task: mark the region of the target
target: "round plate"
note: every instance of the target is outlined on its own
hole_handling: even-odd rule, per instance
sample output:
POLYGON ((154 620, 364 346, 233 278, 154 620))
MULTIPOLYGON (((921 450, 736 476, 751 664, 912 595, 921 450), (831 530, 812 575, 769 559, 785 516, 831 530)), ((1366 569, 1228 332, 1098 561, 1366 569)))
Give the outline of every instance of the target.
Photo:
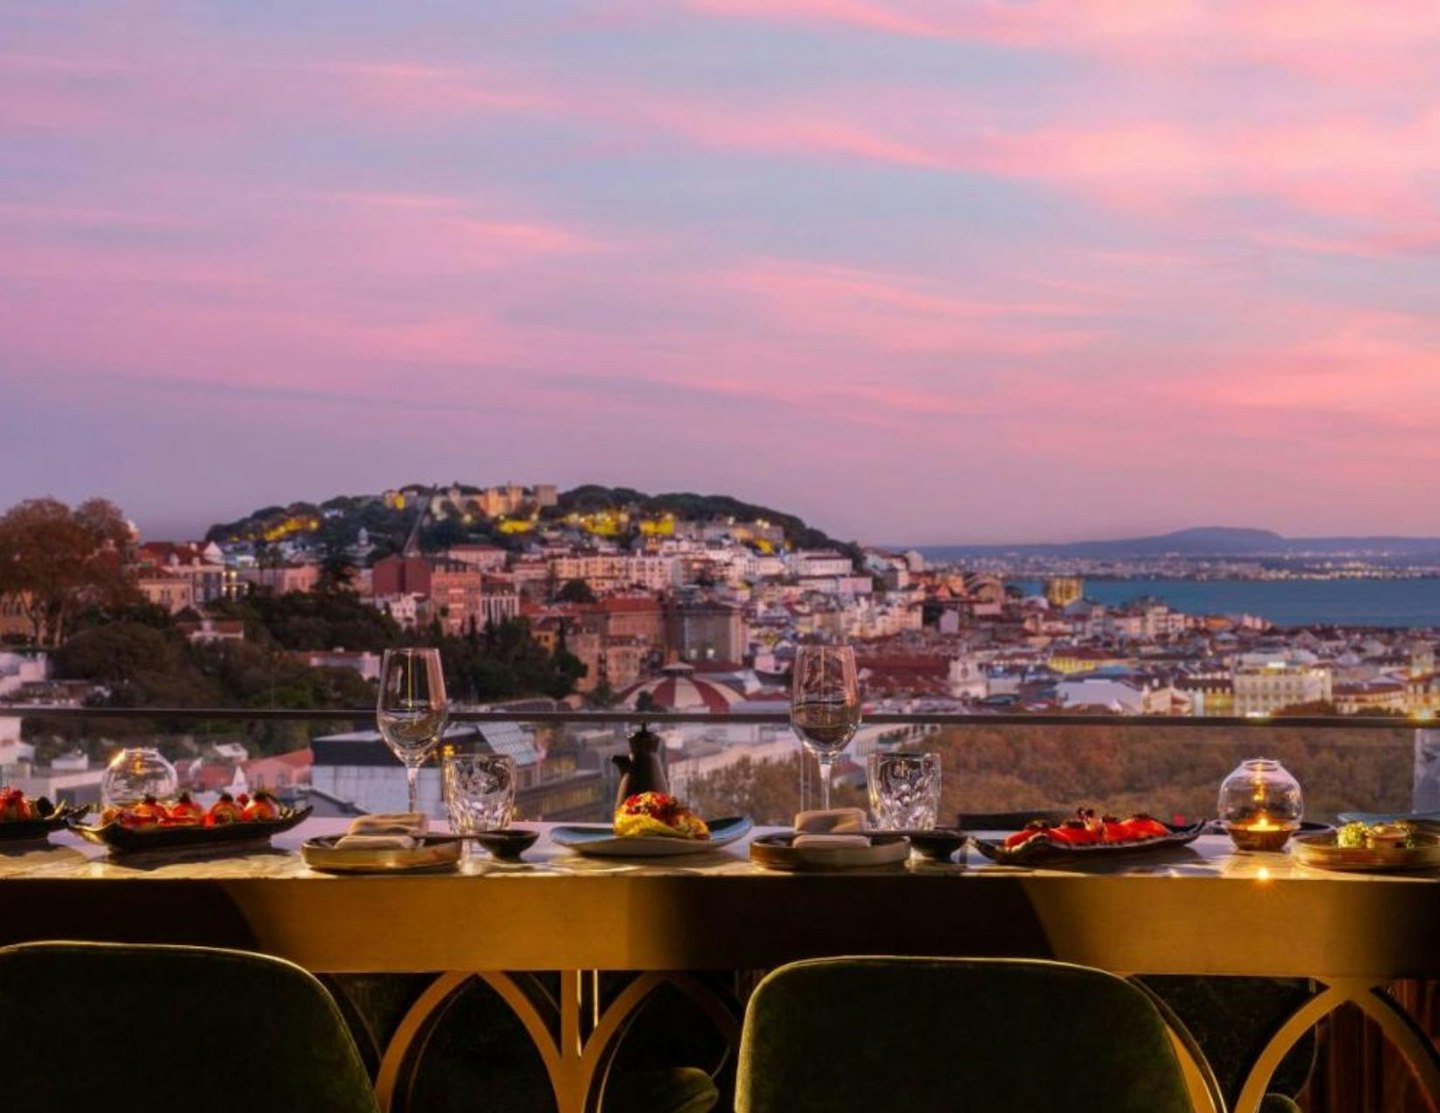
POLYGON ((766 835, 757 838, 750 843, 750 856, 753 862, 768 868, 791 871, 821 871, 865 868, 903 863, 910 855, 910 842, 904 835, 887 832, 869 833, 870 846, 793 846, 794 833, 766 835))
POLYGON ((460 861, 462 845, 461 840, 449 839, 424 842, 413 848, 340 848, 335 845, 343 836, 327 836, 309 839, 300 846, 301 855, 307 866, 318 871, 342 873, 372 873, 434 871, 454 868, 460 861))
POLYGON ((584 855, 599 857, 656 857, 695 854, 727 846, 744 836, 753 827, 750 817, 726 817, 707 821, 711 836, 708 840, 660 836, 616 836, 610 826, 559 826, 552 829, 551 838, 557 844, 584 855))
POLYGON ((1326 835, 1301 836, 1292 839, 1290 843, 1292 856, 1303 865, 1333 870, 1367 872, 1418 870, 1440 868, 1440 837, 1432 835, 1416 835, 1421 845, 1398 848, 1361 848, 1337 847, 1334 833, 1326 835))

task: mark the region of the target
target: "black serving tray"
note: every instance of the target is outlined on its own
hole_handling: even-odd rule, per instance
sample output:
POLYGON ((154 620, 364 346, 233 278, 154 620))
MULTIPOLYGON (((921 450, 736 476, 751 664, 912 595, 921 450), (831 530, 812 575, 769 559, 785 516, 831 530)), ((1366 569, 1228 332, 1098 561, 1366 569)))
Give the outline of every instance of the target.
POLYGON ((90 805, 73 805, 63 802, 59 807, 53 808, 47 815, 27 820, 15 820, 0 822, 0 843, 41 840, 46 838, 50 832, 63 829, 84 816, 90 809, 90 805))
POLYGON ((71 828, 89 842, 107 847, 115 853, 202 848, 234 849, 250 843, 267 843, 271 836, 294 828, 311 814, 312 806, 299 809, 281 808, 278 819, 240 822, 209 827, 199 826, 152 827, 130 828, 113 821, 99 826, 72 824, 71 828))
POLYGON ((1025 865, 1090 862, 1172 849, 1192 842, 1205 831, 1207 823, 1200 822, 1184 826, 1165 825, 1171 834, 1143 840, 1077 845, 1053 843, 1043 837, 1033 839, 1013 849, 1006 849, 1001 841, 972 838, 975 848, 987 858, 1002 864, 1025 865))

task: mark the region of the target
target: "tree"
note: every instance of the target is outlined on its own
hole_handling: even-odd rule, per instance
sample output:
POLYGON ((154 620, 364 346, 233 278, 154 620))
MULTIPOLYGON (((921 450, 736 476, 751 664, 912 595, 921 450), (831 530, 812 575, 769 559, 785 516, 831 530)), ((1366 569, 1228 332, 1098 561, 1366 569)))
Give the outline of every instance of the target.
POLYGON ((596 602, 596 596, 587 581, 578 578, 568 580, 561 586, 555 594, 555 601, 582 604, 592 604, 596 602))
POLYGON ((138 601, 138 594, 125 569, 125 552, 132 539, 131 528, 114 504, 102 499, 90 499, 72 510, 65 504, 50 497, 22 501, 0 517, 0 595, 18 596, 37 645, 58 646, 68 637, 80 612, 89 605, 112 606, 138 601))

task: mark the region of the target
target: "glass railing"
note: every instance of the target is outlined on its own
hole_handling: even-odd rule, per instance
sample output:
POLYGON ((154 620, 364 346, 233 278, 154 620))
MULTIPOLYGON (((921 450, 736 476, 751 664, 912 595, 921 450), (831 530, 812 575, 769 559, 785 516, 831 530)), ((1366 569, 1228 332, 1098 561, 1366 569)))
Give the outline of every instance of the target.
MULTIPOLYGON (((875 713, 868 717, 836 766, 833 803, 865 806, 865 756, 878 750, 933 750, 943 758, 942 822, 967 822, 978 816, 1065 812, 1084 805, 1119 814, 1144 811, 1166 820, 1191 820, 1213 816, 1220 782, 1242 759, 1259 756, 1279 758, 1304 786, 1308 818, 1329 823, 1342 811, 1397 812, 1440 809, 1440 730, 1393 717, 1253 719, 875 713)), ((235 708, 96 708, 14 705, 0 710, 0 739, 19 737, 20 744, 0 742, 0 781, 59 801, 94 802, 107 756, 123 746, 156 746, 177 765, 183 786, 198 794, 264 789, 332 816, 405 808, 403 769, 380 740, 370 709, 286 710, 235 708)), ((671 789, 704 815, 749 814, 761 823, 784 823, 818 798, 815 765, 802 751, 783 712, 718 714, 557 711, 547 700, 454 711, 444 742, 451 747, 511 753, 519 769, 517 817, 530 820, 604 821, 610 814, 619 780, 613 757, 627 752, 627 738, 642 722, 663 737, 671 789)), ((433 760, 421 772, 421 807, 441 815, 440 776, 433 760)))

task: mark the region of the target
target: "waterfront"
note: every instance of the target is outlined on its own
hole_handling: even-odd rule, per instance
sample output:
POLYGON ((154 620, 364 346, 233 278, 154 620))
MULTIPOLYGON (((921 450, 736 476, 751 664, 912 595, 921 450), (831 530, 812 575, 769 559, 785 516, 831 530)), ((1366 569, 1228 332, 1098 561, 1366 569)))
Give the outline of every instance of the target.
MULTIPOLYGON (((1175 579, 1085 580, 1085 597, 1112 607, 1146 596, 1161 599, 1174 609, 1189 614, 1251 615, 1262 617, 1279 626, 1336 625, 1355 627, 1419 628, 1440 627, 1440 578, 1386 579, 1357 578, 1322 580, 1181 580, 1175 579)), ((1039 594, 1043 585, 1037 580, 1011 581, 1028 595, 1039 594)))

